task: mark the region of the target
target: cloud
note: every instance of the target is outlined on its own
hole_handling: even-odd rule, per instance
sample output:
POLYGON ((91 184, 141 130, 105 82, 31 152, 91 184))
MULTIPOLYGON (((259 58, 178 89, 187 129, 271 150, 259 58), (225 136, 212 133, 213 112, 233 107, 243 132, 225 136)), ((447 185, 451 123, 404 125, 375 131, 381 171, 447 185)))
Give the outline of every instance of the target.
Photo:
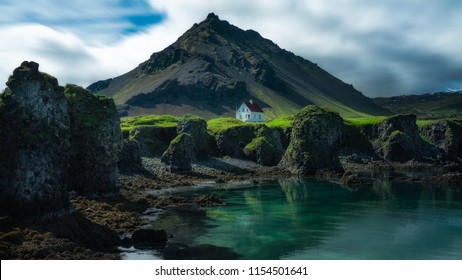
POLYGON ((159 51, 170 44, 195 23, 203 20, 209 12, 214 12, 222 18, 243 29, 253 29, 280 46, 312 61, 369 96, 379 96, 462 88, 462 37, 458 28, 462 25, 462 2, 447 0, 424 2, 417 0, 398 1, 342 0, 323 1, 319 0, 276 0, 272 1, 262 0, 200 0, 101 1, 71 1, 43 0, 33 1, 17 0, 13 1, 2 1, 0 8, 7 16, 0 19, 0 35, 3 41, 0 45, 1 77, 8 75, 22 60, 33 59, 42 64, 41 69, 57 76, 60 81, 77 83, 86 85, 97 80, 116 76, 129 71, 148 58, 152 52, 159 51), (24 8, 17 12, 18 5, 24 8))

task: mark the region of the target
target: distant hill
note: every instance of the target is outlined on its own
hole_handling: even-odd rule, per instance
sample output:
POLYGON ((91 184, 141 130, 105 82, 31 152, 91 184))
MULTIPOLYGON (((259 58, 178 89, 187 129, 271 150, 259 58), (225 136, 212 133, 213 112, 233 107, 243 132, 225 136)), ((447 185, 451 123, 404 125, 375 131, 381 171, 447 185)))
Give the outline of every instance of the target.
POLYGON ((162 51, 152 54, 150 58, 131 71, 118 77, 97 82, 87 87, 91 92, 113 97, 121 110, 130 115, 150 113, 155 114, 169 114, 181 116, 189 112, 207 118, 233 115, 235 109, 243 100, 251 98, 259 103, 265 112, 268 119, 295 113, 307 105, 314 104, 327 107, 348 117, 371 115, 386 115, 390 113, 347 84, 341 81, 313 63, 280 48, 270 40, 261 37, 257 32, 250 30, 245 31, 219 19, 215 14, 210 14, 202 23, 195 24, 174 43, 162 51))
POLYGON ((430 93, 418 95, 409 95, 374 98, 373 101, 377 104, 396 114, 402 114, 409 113, 416 114, 421 119, 430 119, 448 117, 455 117, 462 116, 462 91, 455 92, 446 92, 430 93))

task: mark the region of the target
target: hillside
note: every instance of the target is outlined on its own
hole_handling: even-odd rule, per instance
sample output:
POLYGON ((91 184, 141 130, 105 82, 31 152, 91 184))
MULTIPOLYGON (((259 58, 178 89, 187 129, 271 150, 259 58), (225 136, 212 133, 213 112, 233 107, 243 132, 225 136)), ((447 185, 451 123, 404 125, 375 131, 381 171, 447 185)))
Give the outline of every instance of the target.
POLYGON ((462 116, 462 91, 456 92, 446 92, 430 93, 418 95, 409 95, 374 98, 373 101, 377 104, 396 114, 416 114, 421 119, 435 119, 447 117, 453 117, 462 116))
POLYGON ((313 63, 280 48, 270 40, 261 37, 257 32, 250 30, 245 31, 219 19, 215 14, 210 14, 202 23, 195 24, 174 43, 162 51, 152 54, 150 58, 131 71, 118 77, 94 83, 87 88, 92 92, 112 97, 121 109, 130 115, 147 114, 169 114, 181 116, 189 112, 207 118, 233 115, 236 107, 245 99, 251 98, 257 101, 265 111, 267 119, 295 113, 308 104, 314 104, 327 107, 349 117, 369 115, 386 115, 390 113, 356 90, 352 86, 341 81, 313 63))

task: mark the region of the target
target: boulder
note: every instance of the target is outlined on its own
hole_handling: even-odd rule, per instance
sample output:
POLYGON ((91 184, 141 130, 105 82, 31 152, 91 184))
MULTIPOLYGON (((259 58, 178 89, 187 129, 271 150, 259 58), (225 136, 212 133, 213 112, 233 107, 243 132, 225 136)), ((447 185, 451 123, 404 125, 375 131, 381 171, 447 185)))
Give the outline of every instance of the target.
POLYGON ((273 165, 278 162, 275 159, 276 155, 275 149, 273 145, 268 142, 264 137, 257 137, 252 140, 249 144, 245 146, 244 150, 243 150, 246 157, 260 164, 269 166, 273 165))
POLYGON ((411 137, 400 131, 396 130, 396 131, 392 132, 388 138, 383 145, 382 151, 384 159, 389 161, 402 162, 406 162, 415 158, 416 152, 415 140, 411 139, 411 137))
POLYGON ((243 125, 229 128, 218 132, 215 136, 215 140, 216 142, 218 155, 223 156, 229 156, 235 158, 244 158, 245 156, 243 151, 244 147, 248 144, 254 139, 256 135, 254 129, 253 125, 243 125))
POLYGON ((134 247, 140 247, 153 246, 165 244, 168 240, 168 235, 165 230, 161 229, 162 230, 148 229, 139 229, 132 233, 132 239, 134 247))
POLYGON ((140 145, 141 155, 144 156, 158 156, 162 155, 168 147, 171 141, 177 136, 176 127, 145 126, 137 126, 130 130, 129 135, 129 139, 138 141, 140 145))
POLYGON ((182 133, 171 141, 170 145, 161 157, 161 161, 164 165, 166 171, 174 173, 181 172, 190 172, 192 169, 191 163, 193 154, 194 147, 193 143, 192 138, 188 133, 182 133))
POLYGON ((339 159, 339 152, 342 145, 342 134, 344 130, 344 125, 343 120, 337 113, 312 105, 310 105, 301 110, 294 118, 291 139, 287 149, 279 164, 279 166, 295 174, 304 175, 313 174, 320 170, 342 170, 339 159))
POLYGON ((134 140, 123 140, 123 147, 121 152, 119 158, 118 166, 120 170, 133 171, 138 171, 143 169, 141 157, 140 145, 138 141, 134 140))
POLYGON ((210 153, 209 144, 208 146, 209 140, 209 135, 207 131, 207 122, 203 119, 199 117, 190 115, 192 116, 187 116, 180 121, 177 127, 177 134, 186 133, 190 135, 194 146, 193 152, 193 156, 199 158, 205 158, 210 153))
POLYGON ((70 122, 68 114, 68 106, 64 93, 64 89, 58 85, 58 81, 53 77, 38 71, 39 65, 34 62, 23 62, 20 67, 16 68, 7 83, 8 87, 0 97, 0 210, 16 217, 26 215, 38 216, 45 215, 57 215, 69 210, 68 195, 66 185, 67 165, 69 161, 70 139, 70 122))
POLYGON ((118 190, 118 170, 117 163, 119 159, 119 154, 122 148, 122 136, 120 128, 120 120, 113 99, 92 94, 87 90, 81 87, 74 85, 67 85, 65 89, 65 93, 69 106, 69 113, 71 124, 71 154, 70 163, 69 182, 71 189, 84 193, 100 193, 113 192, 118 190))
POLYGON ((458 157, 462 157, 462 128, 454 122, 446 120, 442 120, 433 122, 420 128, 420 133, 430 142, 437 147, 443 151, 445 157, 450 160, 457 160, 458 157))

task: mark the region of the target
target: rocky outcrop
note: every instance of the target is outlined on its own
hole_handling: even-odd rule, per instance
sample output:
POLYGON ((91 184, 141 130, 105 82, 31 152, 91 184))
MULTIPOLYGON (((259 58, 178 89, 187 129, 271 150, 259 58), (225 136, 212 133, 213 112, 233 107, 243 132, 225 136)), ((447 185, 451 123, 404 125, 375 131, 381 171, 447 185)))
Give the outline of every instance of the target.
POLYGON ((176 127, 145 126, 137 126, 129 131, 129 139, 138 141, 140 145, 141 155, 146 156, 159 156, 166 151, 170 143, 177 135, 176 131, 176 127))
POLYGON ((269 128, 265 125, 255 126, 255 133, 257 137, 244 147, 243 151, 246 157, 260 164, 269 166, 276 165, 280 160, 284 151, 282 146, 281 139, 281 135, 279 131, 274 131, 269 128))
POLYGON ((119 158, 118 166, 120 170, 129 171, 137 171, 143 169, 141 157, 140 145, 138 141, 134 140, 123 140, 123 147, 121 152, 119 158))
POLYGON ((210 140, 209 135, 207 131, 207 123, 204 119, 194 116, 188 116, 180 121, 177 127, 177 134, 186 133, 190 135, 194 146, 193 151, 193 156, 197 158, 205 158, 210 152, 209 146, 208 144, 210 140))
POLYGON ((156 246, 164 244, 168 241, 168 236, 165 230, 145 229, 139 229, 132 233, 132 236, 133 244, 136 248, 140 248, 152 246, 156 246))
POLYGON ((194 146, 192 138, 188 133, 182 133, 173 139, 168 148, 161 157, 161 161, 164 165, 167 172, 177 173, 180 172, 190 172, 192 169, 191 163, 193 155, 194 146))
POLYGON ((454 122, 446 120, 442 120, 433 122, 420 128, 420 133, 434 145, 443 151, 446 158, 450 160, 457 160, 458 157, 462 157, 462 128, 454 122))
POLYGON ((57 79, 37 70, 39 66, 36 62, 24 62, 15 70, 7 83, 8 87, 1 96, 0 113, 0 210, 10 216, 45 216, 58 215, 69 210, 68 190, 96 193, 117 190, 117 164, 121 143, 120 123, 112 99, 96 96, 77 86, 69 85, 64 88, 59 86, 57 79))
POLYGON ((288 170, 292 173, 302 175, 313 174, 319 170, 341 170, 339 159, 339 152, 342 146, 342 133, 344 129, 343 119, 337 113, 312 105, 310 105, 301 110, 297 115, 295 115, 290 143, 279 165, 279 166, 288 170))
POLYGON ((69 106, 69 113, 71 124, 71 153, 69 181, 70 187, 74 190, 85 193, 100 193, 113 192, 118 190, 117 182, 118 174, 118 170, 117 163, 119 159, 119 154, 122 148, 122 137, 120 127, 120 122, 114 102, 111 98, 95 95, 80 87, 73 85, 67 85, 65 89, 65 93, 69 106))
POLYGON ((228 156, 236 158, 244 158, 245 156, 243 149, 256 137, 253 126, 247 125, 242 126, 232 127, 221 131, 216 134, 215 138, 217 149, 218 154, 222 156, 228 156))
POLYGON ((12 216, 32 215, 37 216, 58 214, 68 209, 68 196, 66 183, 67 167, 70 157, 68 152, 70 148, 70 123, 68 113, 68 106, 64 94, 64 89, 58 85, 58 81, 53 77, 38 71, 39 65, 34 62, 23 62, 20 67, 16 68, 7 83, 8 87, 1 96, 0 115, 0 208, 12 216))

